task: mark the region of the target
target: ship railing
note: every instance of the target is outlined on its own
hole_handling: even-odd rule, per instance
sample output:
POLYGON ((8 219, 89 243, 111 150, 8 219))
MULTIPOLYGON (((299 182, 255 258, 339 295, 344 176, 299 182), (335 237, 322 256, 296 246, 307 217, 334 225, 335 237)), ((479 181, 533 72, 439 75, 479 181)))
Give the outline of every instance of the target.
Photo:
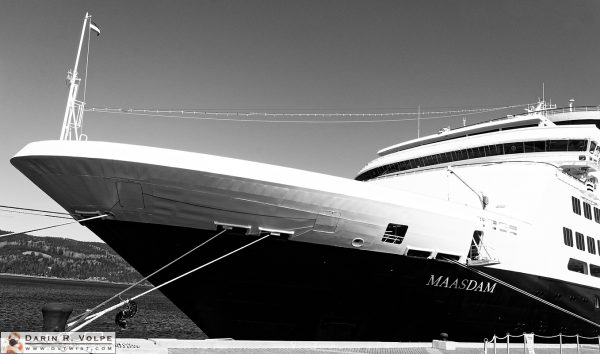
POLYGON ((494 335, 491 340, 484 338, 484 354, 494 354, 503 353, 510 354, 510 350, 512 349, 520 353, 522 348, 523 353, 534 353, 535 349, 558 349, 560 354, 562 354, 564 350, 573 353, 573 348, 579 354, 581 349, 587 351, 592 350, 600 353, 600 336, 590 337, 584 336, 577 334, 571 335, 559 333, 558 335, 546 336, 533 333, 525 333, 518 335, 512 335, 508 333, 502 337, 494 335), (535 337, 540 338, 544 343, 536 342, 535 337), (511 342, 511 338, 518 340, 511 342), (518 338, 522 338, 520 341, 518 338))
POLYGON ((584 106, 564 107, 545 109, 539 111, 529 112, 519 114, 511 115, 490 120, 493 121, 498 121, 531 115, 536 114, 541 114, 547 117, 550 116, 560 114, 576 112, 600 112, 600 105, 595 106, 584 106))

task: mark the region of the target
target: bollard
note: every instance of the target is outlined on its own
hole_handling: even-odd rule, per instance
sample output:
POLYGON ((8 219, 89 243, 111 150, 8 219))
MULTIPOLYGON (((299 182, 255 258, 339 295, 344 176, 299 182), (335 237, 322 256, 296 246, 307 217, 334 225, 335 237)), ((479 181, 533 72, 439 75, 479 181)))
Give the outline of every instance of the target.
POLYGON ((440 333, 440 339, 443 341, 447 341, 448 339, 448 334, 444 332, 440 333))
POLYGON ((43 331, 57 332, 64 331, 66 326, 67 320, 73 310, 73 306, 65 304, 59 303, 47 303, 42 307, 43 321, 43 331))

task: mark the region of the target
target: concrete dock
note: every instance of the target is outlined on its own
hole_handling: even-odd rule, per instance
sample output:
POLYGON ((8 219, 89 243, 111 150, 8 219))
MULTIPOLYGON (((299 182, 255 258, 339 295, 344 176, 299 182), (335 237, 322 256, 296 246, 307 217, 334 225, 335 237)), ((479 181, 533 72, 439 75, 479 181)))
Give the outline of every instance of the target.
MULTIPOLYGON (((135 339, 117 338, 117 353, 182 354, 272 354, 278 353, 291 354, 340 354, 344 353, 363 354, 484 354, 484 342, 478 343, 444 342, 440 341, 413 343, 391 342, 331 342, 275 341, 244 341, 221 339, 193 340, 161 339, 135 339)), ((562 348, 557 344, 535 344, 534 351, 538 354, 585 354, 600 353, 600 347, 596 344, 581 344, 578 349, 576 344, 563 344, 562 348)), ((508 349, 505 343, 498 343, 495 350, 491 343, 487 349, 487 354, 533 354, 520 343, 511 343, 508 349)))

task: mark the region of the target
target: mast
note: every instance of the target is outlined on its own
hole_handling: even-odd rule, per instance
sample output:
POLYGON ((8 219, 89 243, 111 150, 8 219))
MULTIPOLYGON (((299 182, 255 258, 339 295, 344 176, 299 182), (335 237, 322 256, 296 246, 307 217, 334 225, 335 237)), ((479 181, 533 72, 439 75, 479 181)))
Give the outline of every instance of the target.
POLYGON ((85 35, 86 26, 91 16, 86 12, 84 19, 76 58, 74 68, 68 72, 67 78, 70 84, 68 97, 61 131, 60 140, 80 140, 81 136, 78 130, 81 126, 83 115, 84 102, 76 100, 80 81, 77 71, 82 47, 83 40, 85 35))

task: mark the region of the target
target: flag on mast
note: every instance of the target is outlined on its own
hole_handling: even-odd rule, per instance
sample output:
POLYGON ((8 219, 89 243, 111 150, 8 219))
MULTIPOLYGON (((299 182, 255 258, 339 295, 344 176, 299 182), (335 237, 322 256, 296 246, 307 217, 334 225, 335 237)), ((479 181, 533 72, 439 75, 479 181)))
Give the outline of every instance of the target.
POLYGON ((92 21, 90 21, 90 29, 94 31, 94 33, 95 31, 98 37, 100 34, 100 28, 92 21))

